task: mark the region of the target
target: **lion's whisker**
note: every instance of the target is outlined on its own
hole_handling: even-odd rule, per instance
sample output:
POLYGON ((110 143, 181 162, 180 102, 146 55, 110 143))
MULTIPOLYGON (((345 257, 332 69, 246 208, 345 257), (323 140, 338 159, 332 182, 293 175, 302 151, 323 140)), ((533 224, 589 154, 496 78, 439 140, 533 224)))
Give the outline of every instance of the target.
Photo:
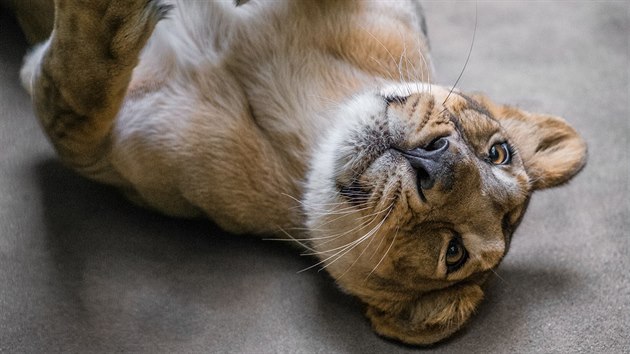
POLYGON ((390 209, 388 213, 384 218, 379 225, 377 230, 369 237, 370 240, 359 255, 355 260, 346 270, 339 278, 343 277, 358 261, 360 258, 370 246, 374 238, 373 236, 379 231, 382 226, 383 223, 387 218, 393 209, 390 206, 389 210, 390 209))
MULTIPOLYGON (((499 279, 507 284, 509 284, 506 280, 499 275, 494 269, 490 268, 490 272, 491 270, 499 279)), ((480 262, 482 261, 480 256, 475 254, 471 254, 474 258, 480 262)))
MULTIPOLYGON (((406 56, 407 46, 406 48, 406 44, 403 40, 403 51, 402 51, 398 61, 401 72, 403 68, 403 59, 405 59, 405 63, 406 61, 407 63, 408 59, 406 56)), ((407 77, 404 78, 406 82, 411 82, 409 71, 409 66, 407 65, 405 65, 405 70, 407 74, 407 77)))
POLYGON ((363 236, 349 245, 349 249, 345 250, 342 254, 329 263, 324 265, 324 266, 318 270, 321 271, 331 265, 351 251, 357 246, 362 243, 367 239, 372 237, 375 233, 376 234, 382 225, 387 219, 392 209, 389 207, 389 211, 380 223, 376 226, 367 234, 363 236))
POLYGON ((371 56, 369 58, 374 61, 381 66, 384 70, 384 71, 387 75, 391 81, 396 81, 395 77, 392 75, 388 68, 377 59, 371 56))
MULTIPOLYGON (((373 35, 370 31, 363 27, 359 27, 363 30, 374 39, 376 40, 378 44, 382 46, 386 51, 392 60, 393 64, 397 64, 396 60, 393 55, 390 51, 377 37, 373 35)), ((398 67, 399 71, 399 82, 402 82, 403 78, 402 77, 402 72, 400 68, 401 67, 398 67)))
MULTIPOLYGON (((292 207, 293 209, 300 208, 307 208, 310 210, 327 210, 327 207, 348 206, 346 207, 349 208, 351 207, 346 205, 349 203, 345 201, 340 202, 323 203, 315 204, 307 204, 303 203, 299 206, 296 206, 292 207)), ((358 198, 354 198, 354 200, 361 201, 369 201, 371 197, 356 197, 358 198)))
MULTIPOLYGON (((337 256, 342 253, 343 253, 341 256, 345 255, 343 252, 347 250, 355 244, 362 241, 359 241, 362 239, 357 239, 341 247, 341 250, 334 254, 308 267, 299 271, 298 273, 300 273, 309 270, 327 262, 329 260, 337 256)), ((320 269, 320 271, 324 269, 329 265, 333 263, 341 257, 337 257, 334 261, 325 266, 320 269)), ((382 222, 384 222, 384 218, 382 222)))
MULTIPOLYGON (((422 53, 420 45, 419 44, 418 49, 418 50, 420 57, 424 63, 424 67, 426 71, 427 75, 427 80, 428 90, 431 95, 431 81, 432 83, 431 76, 431 68, 430 68, 427 60, 426 59, 424 54, 422 53)), ((424 71, 422 71, 423 75, 422 78, 423 83, 424 81, 424 71)))
POLYGON ((290 239, 283 239, 265 238, 262 240, 269 241, 283 241, 287 242, 287 241, 291 242, 295 242, 306 249, 313 250, 314 252, 314 250, 303 242, 306 239, 302 239, 296 238, 289 233, 287 231, 280 227, 279 230, 286 235, 290 239))
MULTIPOLYGON (((309 204, 294 197, 286 193, 282 193, 280 194, 290 198, 302 206, 309 208, 313 208, 315 209, 319 206, 326 206, 343 205, 347 203, 345 202, 335 202, 327 203, 309 204)), ((368 200, 371 198, 369 197, 358 197, 352 199, 359 200, 368 200)), ((295 208, 297 207, 293 207, 291 208, 295 208)))
MULTIPOLYGON (((386 211, 387 210, 382 210, 369 215, 372 218, 367 222, 362 223, 362 227, 358 228, 358 230, 363 229, 364 227, 369 225, 374 222, 374 221, 378 215, 386 211)), ((333 252, 335 251, 346 247, 352 243, 356 241, 356 240, 345 245, 323 251, 318 252, 318 254, 323 254, 333 252)), ((354 231, 354 230, 355 229, 344 232, 343 234, 337 236, 335 239, 354 231)), ((331 242, 330 240, 323 243, 321 245, 331 242)), ((306 254, 309 255, 311 254, 306 254)))
MULTIPOLYGON (((320 244, 323 245, 332 241, 342 236, 344 236, 348 234, 349 233, 360 230, 374 221, 373 220, 372 218, 371 220, 362 222, 358 225, 353 228, 342 233, 333 234, 331 235, 313 238, 314 237, 305 238, 305 240, 326 240, 333 239, 333 240, 327 241, 320 244)), ((323 251, 320 253, 328 253, 332 250, 327 250, 329 251, 323 251)), ((371 215, 367 216, 362 218, 371 217, 375 215, 371 215)), ((319 230, 320 232, 324 232, 326 230, 319 230)), ((360 220, 362 219, 358 219, 356 220, 360 220)))
MULTIPOLYGON (((390 245, 379 261, 372 270, 366 277, 365 280, 367 280, 377 269, 383 261, 391 249, 394 244, 398 234, 398 233, 400 229, 399 220, 398 218, 396 225, 397 223, 397 227, 394 236, 390 245)), ((375 252, 379 249, 377 247, 377 249, 375 252)))
POLYGON ((346 215, 351 214, 362 211, 367 210, 371 208, 371 206, 367 204, 365 204, 360 208, 352 207, 344 208, 341 210, 332 210, 330 211, 321 209, 321 211, 319 212, 311 212, 310 214, 317 216, 341 215, 346 215))
MULTIPOLYGON (((366 226, 367 226, 373 222, 379 214, 381 214, 384 210, 378 212, 358 218, 357 220, 363 220, 368 218, 372 218, 368 221, 364 221, 359 225, 362 227, 356 227, 341 234, 339 234, 331 240, 321 243, 321 245, 324 245, 333 241, 352 232, 361 230, 362 229, 366 226)), ((330 237, 325 237, 328 238, 332 238, 330 237)))
MULTIPOLYGON (((289 237, 288 239, 282 238, 265 238, 262 240, 269 241, 292 242, 295 242, 314 253, 304 253, 301 255, 313 255, 319 253, 314 249, 308 246, 304 242, 306 241, 328 239, 333 238, 337 238, 355 230, 359 230, 366 226, 370 224, 374 220, 370 220, 362 223, 358 226, 352 229, 341 234, 337 234, 315 238, 309 237, 301 238, 297 238, 290 234, 283 228, 279 228, 280 231, 289 237)), ((313 231, 313 229, 303 228, 294 228, 300 231, 313 231)), ((356 220, 362 220, 360 219, 373 216, 376 214, 372 214, 365 216, 356 220)), ((323 245, 329 241, 322 243, 323 245)))
MULTIPOLYGON (((354 206, 348 206, 347 202, 322 203, 318 204, 308 204, 286 194, 285 194, 300 204, 290 208, 292 210, 306 208, 310 210, 330 212, 328 207, 344 206, 346 207, 336 211, 350 210, 350 209, 354 210, 357 208, 354 206)), ((370 198, 368 197, 363 198, 359 197, 358 198, 354 198, 356 201, 363 202, 363 201, 368 202, 370 198)))
POLYGON ((429 94, 431 94, 432 93, 431 88, 432 90, 431 81, 432 83, 431 76, 431 69, 425 56, 423 52, 422 51, 422 46, 420 42, 420 37, 416 37, 416 39, 418 46, 418 53, 424 65, 424 70, 421 70, 421 80, 423 84, 423 90, 424 88, 424 83, 426 82, 428 89, 429 94), (425 82, 424 74, 425 70, 427 74, 427 79, 425 82))
POLYGON ((478 24, 478 5, 476 1, 475 6, 475 23, 471 43, 466 60, 462 69, 459 75, 451 89, 445 99, 442 103, 442 105, 444 105, 457 85, 463 75, 464 72, 467 66, 470 59, 475 40, 478 24))
MULTIPOLYGON (((330 220, 320 225, 320 227, 328 225, 353 213, 347 213, 330 220)), ((366 204, 368 207, 364 209, 357 211, 361 211, 376 207, 375 206, 375 202, 371 202, 368 204, 366 204)), ((364 218, 362 217, 358 219, 361 220, 359 219, 364 218)), ((325 216, 326 214, 322 215, 325 216)))

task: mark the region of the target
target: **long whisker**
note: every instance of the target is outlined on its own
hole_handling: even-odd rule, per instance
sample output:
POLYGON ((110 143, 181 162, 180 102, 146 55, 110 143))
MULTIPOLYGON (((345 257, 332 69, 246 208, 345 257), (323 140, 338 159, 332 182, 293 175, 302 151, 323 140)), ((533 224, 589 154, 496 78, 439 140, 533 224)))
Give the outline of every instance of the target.
MULTIPOLYGON (((331 240, 327 240, 319 245, 323 245, 334 241, 353 232, 361 230, 370 225, 375 219, 370 219, 372 220, 367 221, 356 227, 343 233, 337 235, 326 237, 329 238, 334 238, 331 240)), ((303 256, 307 256, 318 255, 329 254, 332 252, 338 251, 340 249, 348 248, 348 244, 345 245, 323 251, 317 251, 305 253, 300 254, 303 256)))
MULTIPOLYGON (((343 213, 325 213, 319 214, 323 216, 330 215, 340 215, 322 224, 317 228, 306 228, 308 227, 300 228, 298 227, 290 229, 297 231, 315 231, 326 232, 327 230, 322 228, 322 227, 355 213, 363 211, 368 210, 375 207, 377 201, 371 201, 364 204, 363 203, 363 207, 359 208, 353 206, 346 208, 350 210, 343 213)), ((378 213, 364 215, 356 218, 356 220, 362 220, 373 216, 379 213, 378 213)), ((323 239, 333 237, 336 235, 318 238, 307 238, 310 239, 323 239)), ((389 201, 393 198, 388 198, 389 201)), ((279 239, 284 241, 286 239, 279 239)))
MULTIPOLYGON (((320 261, 313 265, 299 271, 298 273, 300 273, 309 270, 318 266, 325 263, 331 259, 335 258, 334 261, 325 266, 320 269, 320 271, 326 268, 326 267, 345 255, 344 251, 348 250, 354 245, 361 242, 363 238, 364 237, 362 237, 345 245, 341 250, 334 254, 320 261), (340 254, 342 255, 338 257, 339 253, 340 254)), ((386 219, 386 217, 380 222, 383 223, 386 219)))
MULTIPOLYGON (((321 203, 311 204, 301 200, 286 193, 279 193, 282 195, 287 197, 291 199, 301 206, 294 206, 290 208, 293 209, 303 207, 311 209, 318 209, 318 207, 327 207, 341 205, 346 205, 348 202, 341 202, 321 203)), ((356 197, 352 199, 359 201, 366 201, 372 198, 369 195, 364 197, 356 197)))
POLYGON ((364 211, 370 209, 371 205, 365 204, 359 208, 352 206, 343 208, 339 210, 332 209, 330 210, 323 209, 315 210, 309 210, 311 215, 319 216, 338 215, 345 215, 352 214, 356 212, 364 211))
POLYGON ((405 34, 398 27, 397 30, 398 32, 403 44, 403 54, 401 54, 401 58, 403 55, 405 58, 407 75, 407 79, 411 84, 412 80, 415 85, 417 92, 423 92, 420 87, 418 82, 423 80, 422 76, 419 78, 417 77, 418 73, 416 68, 412 60, 410 60, 407 54, 407 39, 405 34), (409 67, 412 66, 413 78, 409 71, 409 67))
MULTIPOLYGON (((290 230, 299 231, 314 231, 325 232, 329 230, 327 229, 322 228, 322 226, 325 226, 333 222, 343 218, 352 214, 354 213, 350 212, 349 212, 347 213, 330 220, 316 228, 300 227, 291 228, 290 230)), ((362 216, 357 218, 356 220, 361 220, 370 216, 372 215, 370 214, 371 215, 362 216)), ((327 237, 317 238, 307 238, 310 239, 320 239, 329 238, 329 236, 325 236, 327 237)), ((374 207, 372 206, 368 207, 370 208, 362 209, 358 209, 357 211, 365 210, 374 207)), ((325 215, 327 214, 322 214, 325 215)))
POLYGON ((457 85, 461 78, 466 68, 470 58, 475 41, 476 34, 478 25, 478 4, 476 1, 475 6, 475 24, 471 43, 466 60, 462 69, 457 79, 445 99, 442 103, 442 105, 444 105, 457 85))
MULTIPOLYGON (((358 226, 342 234, 338 235, 333 235, 315 238, 310 237, 302 238, 297 238, 290 234, 282 228, 278 228, 281 232, 288 236, 288 239, 282 238, 265 238, 262 240, 269 241, 292 242, 295 242, 312 252, 317 252, 316 250, 308 246, 304 242, 306 241, 328 239, 333 238, 338 238, 357 229, 361 229, 373 221, 365 221, 358 226)), ((378 215, 378 213, 373 213, 375 214, 370 214, 356 219, 361 220, 378 215)), ((303 228, 296 228, 296 230, 301 231, 313 231, 313 229, 303 228)), ((306 253, 301 255, 307 255, 306 253)), ((321 244, 328 243, 325 242, 321 244)))
MULTIPOLYGON (((349 215, 359 211, 363 211, 375 207, 377 201, 370 201, 364 204, 365 208, 357 209, 355 207, 351 207, 351 211, 332 219, 320 225, 316 228, 292 228, 291 230, 307 232, 317 231, 322 232, 326 232, 329 230, 321 228, 332 223, 349 215)), ((303 240, 314 240, 336 238, 338 234, 316 238, 306 238, 303 240)), ((378 212, 356 218, 358 221, 369 218, 373 216, 378 214, 378 212)), ((388 197, 385 202, 391 201, 394 197, 388 197)), ((276 239, 279 241, 290 241, 285 239, 276 239)), ((321 215, 327 215, 326 213, 321 215)), ((275 239, 269 239, 272 240, 277 240, 275 239)), ((363 225, 362 223, 359 227, 363 225)), ((353 230, 357 228, 355 227, 353 230)))
MULTIPOLYGON (((379 231, 377 229, 369 238, 370 240, 359 255, 355 260, 348 268, 339 278, 343 277, 358 261, 365 252, 370 246, 374 239, 374 235, 379 231)), ((383 221, 388 217, 391 212, 392 208, 385 217, 383 221)), ((382 223, 381 221, 381 225, 382 227, 382 223)), ((380 231, 380 227, 379 225, 379 229, 380 231)))
MULTIPOLYGON (((305 241, 322 240, 326 240, 333 239, 331 240, 320 243, 321 246, 327 243, 331 242, 352 232, 360 230, 372 223, 374 219, 370 219, 372 220, 364 221, 357 226, 352 229, 346 231, 342 233, 319 237, 308 237, 300 239, 295 240, 305 241)), ((331 252, 333 250, 328 250, 326 251, 312 251, 315 253, 304 253, 301 255, 307 255, 322 254, 331 252)), ((273 239, 271 240, 284 241, 292 241, 294 240, 280 239, 273 239)), ((356 220, 360 220, 364 218, 376 216, 374 215, 369 215, 356 220)), ((304 229, 308 231, 312 231, 313 230, 304 229)), ((325 230, 317 230, 323 232, 325 230)))
MULTIPOLYGON (((301 205, 291 207, 291 209, 302 208, 307 208, 310 210, 327 210, 327 208, 334 208, 340 206, 345 206, 349 209, 351 207, 347 206, 348 202, 346 201, 338 201, 340 202, 320 203, 312 203, 300 202, 301 205)), ((355 197, 354 200, 364 202, 371 200, 371 196, 365 196, 363 197, 355 197)))
MULTIPOLYGON (((338 206, 344 206, 344 208, 333 210, 336 212, 340 212, 348 210, 356 211, 358 207, 349 205, 347 202, 336 202, 326 203, 312 204, 308 204, 293 197, 287 194, 281 193, 286 196, 287 196, 297 202, 300 205, 289 208, 292 209, 297 209, 306 208, 313 211, 318 211, 328 214, 332 212, 330 209, 333 209, 338 206)), ((369 202, 370 197, 366 197, 362 198, 359 197, 354 199, 355 201, 362 202, 369 202)), ((361 205, 358 206, 361 207, 361 205)))
MULTIPOLYGON (((320 225, 320 227, 328 225, 352 213, 347 213, 349 214, 342 215, 338 217, 328 221, 320 225)), ((369 206, 369 208, 371 208, 375 207, 378 201, 372 201, 374 202, 369 202, 365 204, 369 206)), ((384 201, 387 202, 391 200, 393 198, 388 198, 388 199, 384 201)), ((364 217, 362 217, 358 219, 362 219, 364 217)))
POLYGON ((384 254, 376 265, 372 270, 366 277, 365 280, 367 280, 377 269, 383 261, 391 249, 394 244, 398 234, 400 228, 399 221, 400 221, 398 218, 397 222, 397 226, 395 234, 388 248, 384 254))
POLYGON ((387 75, 391 81, 396 81, 396 80, 387 67, 377 59, 371 56, 369 58, 381 66, 384 70, 384 71, 387 75))
MULTIPOLYGON (((428 90, 431 95, 431 69, 429 66, 428 62, 425 57, 425 56, 422 52, 422 47, 420 44, 420 38, 418 35, 417 39, 418 45, 418 52, 422 61, 423 61, 424 67, 425 71, 426 69, 427 77, 428 90)), ((424 70, 421 70, 421 80, 424 84, 424 70)))
POLYGON ((384 222, 388 219, 387 218, 391 212, 391 205, 387 214, 380 223, 367 234, 357 240, 359 242, 353 242, 354 244, 348 249, 332 261, 329 263, 324 265, 319 271, 323 270, 334 263, 341 258, 358 246, 359 244, 363 243, 366 239, 370 238, 379 231, 384 222))
MULTIPOLYGON (((320 243, 320 245, 324 245, 334 241, 342 237, 355 231, 359 231, 368 226, 375 220, 378 215, 384 213, 385 209, 359 218, 355 219, 362 222, 357 226, 349 230, 339 234, 320 238, 321 239, 330 239, 330 240, 320 243), (361 221, 365 219, 367 221, 361 221)), ((331 250, 328 250, 321 253, 330 253, 331 250)), ((316 239, 318 238, 313 238, 316 239)))
MULTIPOLYGON (((403 50, 401 53, 399 60, 399 65, 401 72, 403 68, 403 59, 405 59, 405 62, 408 62, 408 57, 407 59, 406 53, 407 49, 406 44, 403 39, 403 50)), ((407 74, 407 77, 403 79, 407 82, 410 82, 409 65, 407 65, 409 64, 405 65, 405 70, 407 74)))
MULTIPOLYGON (((387 47, 376 37, 369 31, 363 27, 360 28, 363 30, 378 42, 386 51, 392 60, 393 64, 397 64, 397 62, 393 55, 387 47)), ((398 65, 399 76, 399 80, 397 81, 402 81, 403 79, 402 71, 400 67, 398 65)))
MULTIPOLYGON (((509 284, 506 280, 499 275, 494 269, 490 268, 490 269, 499 279, 507 284, 509 284)), ((471 254, 474 258, 480 262, 481 262, 481 257, 475 254, 471 254)))
POLYGON ((280 231, 286 235, 289 239, 270 239, 266 238, 262 240, 269 241, 289 241, 298 243, 298 244, 306 249, 310 250, 315 251, 314 249, 307 245, 304 241, 308 239, 300 239, 296 238, 290 234, 285 230, 283 228, 279 228, 280 231))
MULTIPOLYGON (((358 240, 355 240, 345 245, 324 251, 318 252, 315 254, 324 254, 336 251, 337 250, 345 248, 357 241, 358 240)), ((388 209, 384 209, 369 216, 373 218, 366 223, 365 222, 363 227, 359 228, 359 230, 366 226, 367 226, 376 220, 376 217, 386 211, 388 209)), ((344 232, 341 236, 346 234, 349 232, 344 232)), ((331 241, 328 241, 321 244, 329 243, 331 241)), ((313 255, 309 253, 304 255, 313 255)))

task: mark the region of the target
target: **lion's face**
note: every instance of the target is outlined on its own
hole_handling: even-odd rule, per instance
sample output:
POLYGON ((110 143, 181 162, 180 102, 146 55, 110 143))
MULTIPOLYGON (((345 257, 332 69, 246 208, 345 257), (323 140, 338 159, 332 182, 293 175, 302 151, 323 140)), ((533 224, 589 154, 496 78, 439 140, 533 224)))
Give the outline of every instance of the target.
POLYGON ((507 107, 496 106, 482 97, 473 98, 436 86, 399 84, 356 97, 338 111, 335 124, 316 154, 309 178, 305 202, 312 252, 342 287, 368 304, 368 315, 378 333, 410 343, 427 344, 443 339, 461 327, 482 299, 481 285, 506 254, 514 230, 523 216, 532 191, 565 182, 584 165, 585 145, 576 133, 561 118, 533 115, 507 107))

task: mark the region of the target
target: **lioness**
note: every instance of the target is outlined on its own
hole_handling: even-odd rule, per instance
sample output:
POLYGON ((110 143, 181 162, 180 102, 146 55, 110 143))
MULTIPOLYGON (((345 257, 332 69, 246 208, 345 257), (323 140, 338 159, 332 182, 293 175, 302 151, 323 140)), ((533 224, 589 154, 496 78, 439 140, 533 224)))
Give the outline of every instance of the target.
MULTIPOLYGON (((205 215, 230 232, 274 235, 299 242, 335 278, 341 288, 363 301, 376 333, 411 344, 430 344, 442 340, 462 327, 483 298, 482 284, 505 255, 533 191, 563 184, 585 165, 586 143, 562 118, 532 113, 494 103, 480 95, 471 95, 431 83, 433 75, 425 27, 420 7, 415 1, 303 0, 250 1, 237 6, 230 1, 172 0, 56 0, 53 34, 27 57, 20 77, 32 96, 39 119, 63 162, 88 178, 119 187, 131 200, 170 215, 189 217, 205 215)), ((29 38, 41 38, 49 18, 37 14, 52 13, 49 0, 11 2, 29 38), (34 15, 25 4, 41 6, 34 15)))

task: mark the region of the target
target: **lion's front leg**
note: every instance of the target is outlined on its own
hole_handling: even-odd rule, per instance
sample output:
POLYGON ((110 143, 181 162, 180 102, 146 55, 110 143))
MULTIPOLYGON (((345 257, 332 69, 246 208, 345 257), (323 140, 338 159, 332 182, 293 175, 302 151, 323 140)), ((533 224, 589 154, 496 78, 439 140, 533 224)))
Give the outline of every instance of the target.
POLYGON ((139 55, 158 21, 166 15, 170 7, 158 0, 56 0, 55 5, 55 24, 50 38, 44 46, 27 59, 22 73, 22 77, 33 96, 36 112, 44 129, 64 162, 85 174, 96 178, 103 166, 110 148, 109 138, 112 125, 123 101, 132 72, 138 61, 139 55))

